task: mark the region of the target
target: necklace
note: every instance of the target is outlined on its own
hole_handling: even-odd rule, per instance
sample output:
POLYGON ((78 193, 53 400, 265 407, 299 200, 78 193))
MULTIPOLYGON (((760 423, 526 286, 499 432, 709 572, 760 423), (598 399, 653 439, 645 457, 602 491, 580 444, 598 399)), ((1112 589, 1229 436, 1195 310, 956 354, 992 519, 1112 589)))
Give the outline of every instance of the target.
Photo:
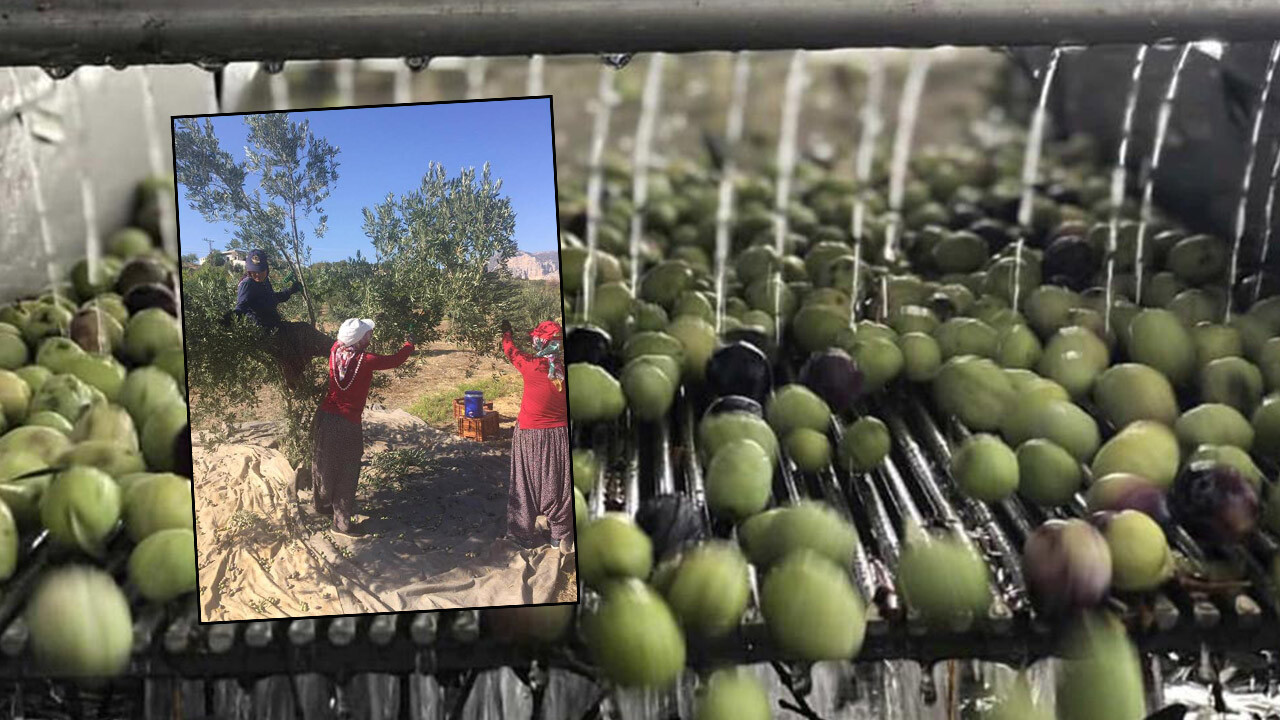
MULTIPOLYGON (((353 383, 363 359, 363 352, 360 352, 356 359, 356 364, 349 374, 345 387, 339 378, 336 366, 334 367, 333 372, 334 380, 340 390, 346 392, 353 383)), ((331 365, 333 365, 333 352, 337 351, 331 351, 331 365)))

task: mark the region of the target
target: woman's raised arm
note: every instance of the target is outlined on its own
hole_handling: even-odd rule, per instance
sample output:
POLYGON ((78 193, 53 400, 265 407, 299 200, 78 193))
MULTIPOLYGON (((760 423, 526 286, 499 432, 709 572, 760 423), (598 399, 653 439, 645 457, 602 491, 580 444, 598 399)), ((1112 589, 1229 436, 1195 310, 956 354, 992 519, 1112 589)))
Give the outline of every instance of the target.
POLYGON ((392 355, 378 355, 370 353, 365 355, 365 361, 372 370, 383 370, 396 368, 404 364, 415 350, 415 345, 407 339, 399 351, 392 355))
POLYGON ((502 326, 502 349, 504 354, 516 369, 522 373, 526 370, 535 366, 536 359, 520 350, 515 344, 513 338, 513 332, 510 323, 504 320, 502 326))

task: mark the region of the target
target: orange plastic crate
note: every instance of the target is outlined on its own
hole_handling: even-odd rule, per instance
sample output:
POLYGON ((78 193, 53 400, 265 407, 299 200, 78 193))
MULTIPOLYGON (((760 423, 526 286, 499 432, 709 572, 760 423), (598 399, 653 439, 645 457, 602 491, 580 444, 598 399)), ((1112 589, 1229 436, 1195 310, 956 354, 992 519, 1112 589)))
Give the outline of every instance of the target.
POLYGON ((463 416, 458 420, 459 434, 464 438, 482 442, 498 437, 500 414, 489 409, 483 418, 470 418, 463 416))

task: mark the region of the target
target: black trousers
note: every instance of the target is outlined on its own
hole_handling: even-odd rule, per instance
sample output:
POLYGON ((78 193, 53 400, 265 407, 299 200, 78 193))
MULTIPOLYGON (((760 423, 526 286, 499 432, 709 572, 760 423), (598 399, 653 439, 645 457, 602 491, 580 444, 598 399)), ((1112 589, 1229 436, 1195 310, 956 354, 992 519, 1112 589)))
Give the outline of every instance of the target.
POLYGON ((303 386, 302 380, 311 359, 316 357, 327 358, 335 340, 305 322, 284 322, 270 336, 268 347, 280 366, 287 386, 292 390, 303 386))

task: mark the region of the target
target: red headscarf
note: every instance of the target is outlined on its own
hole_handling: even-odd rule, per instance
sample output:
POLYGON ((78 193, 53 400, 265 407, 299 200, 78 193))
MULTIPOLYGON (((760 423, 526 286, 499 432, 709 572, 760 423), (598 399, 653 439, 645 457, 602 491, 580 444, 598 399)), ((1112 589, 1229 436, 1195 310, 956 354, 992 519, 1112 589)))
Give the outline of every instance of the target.
POLYGON ((550 342, 561 339, 562 329, 558 323, 549 320, 542 322, 530 332, 530 336, 542 339, 545 342, 550 342))
POLYGON ((548 359, 548 376, 551 382, 560 390, 563 386, 564 374, 563 359, 561 349, 561 326, 557 323, 548 320, 540 323, 530 334, 534 341, 534 345, 537 350, 536 357, 548 359))

